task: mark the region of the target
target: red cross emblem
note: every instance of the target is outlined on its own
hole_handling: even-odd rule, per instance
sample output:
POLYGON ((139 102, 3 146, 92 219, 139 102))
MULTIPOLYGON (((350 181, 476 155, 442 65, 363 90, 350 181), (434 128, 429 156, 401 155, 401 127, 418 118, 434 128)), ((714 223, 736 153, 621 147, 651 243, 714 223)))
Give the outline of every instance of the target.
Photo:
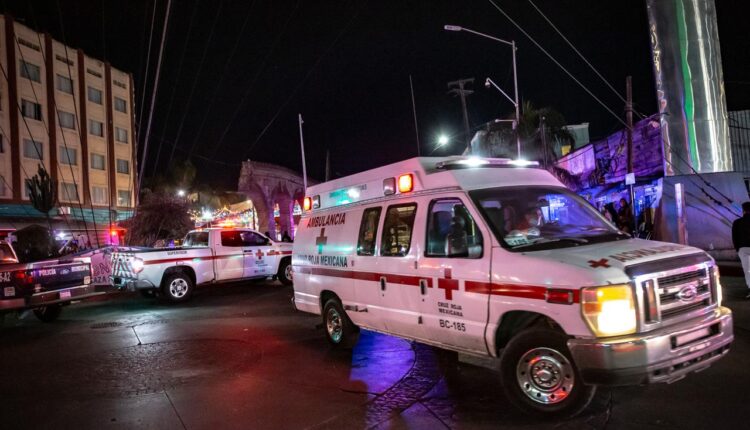
POLYGON ((323 246, 327 244, 327 238, 325 235, 325 228, 322 228, 321 231, 320 236, 316 238, 316 244, 318 248, 318 254, 322 254, 323 252, 323 246))
POLYGON ((256 253, 255 254, 259 261, 260 260, 261 260, 264 254, 261 249, 258 249, 256 253))
POLYGON ((452 292, 459 290, 459 280, 452 279, 452 271, 450 268, 446 268, 444 272, 444 278, 438 279, 438 288, 445 290, 445 300, 452 300, 452 292))
POLYGON ((588 262, 591 268, 608 268, 612 267, 608 264, 608 259, 603 258, 599 260, 589 260, 588 262))

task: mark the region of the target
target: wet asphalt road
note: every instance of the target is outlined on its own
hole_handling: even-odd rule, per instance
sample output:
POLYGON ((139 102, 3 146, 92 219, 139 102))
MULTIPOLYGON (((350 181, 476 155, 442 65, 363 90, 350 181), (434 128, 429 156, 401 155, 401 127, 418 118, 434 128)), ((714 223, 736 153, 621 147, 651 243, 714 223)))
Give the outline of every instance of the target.
POLYGON ((712 368, 671 385, 602 390, 588 413, 569 421, 549 422, 522 415, 507 404, 495 373, 486 367, 470 364, 450 353, 393 337, 363 332, 356 349, 345 353, 328 347, 318 317, 296 312, 291 307, 292 290, 275 283, 204 287, 187 305, 169 306, 132 294, 119 294, 65 308, 59 321, 45 325, 29 315, 20 320, 7 320, 0 332, 0 428, 122 428, 195 429, 238 428, 255 429, 460 428, 665 429, 746 427, 749 420, 744 407, 748 400, 750 339, 750 302, 741 299, 745 292, 740 278, 724 278, 726 302, 735 312, 735 342, 731 353, 712 368))

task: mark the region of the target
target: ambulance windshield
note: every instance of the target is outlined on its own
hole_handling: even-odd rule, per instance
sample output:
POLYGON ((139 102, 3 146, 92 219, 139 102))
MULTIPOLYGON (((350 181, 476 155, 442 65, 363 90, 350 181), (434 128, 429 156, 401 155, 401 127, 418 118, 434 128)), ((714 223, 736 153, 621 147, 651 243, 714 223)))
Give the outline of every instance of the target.
POLYGON ((552 187, 506 187, 471 191, 470 195, 477 205, 496 236, 506 248, 516 251, 527 251, 568 247, 622 239, 630 237, 619 231, 582 198, 567 189, 552 187))

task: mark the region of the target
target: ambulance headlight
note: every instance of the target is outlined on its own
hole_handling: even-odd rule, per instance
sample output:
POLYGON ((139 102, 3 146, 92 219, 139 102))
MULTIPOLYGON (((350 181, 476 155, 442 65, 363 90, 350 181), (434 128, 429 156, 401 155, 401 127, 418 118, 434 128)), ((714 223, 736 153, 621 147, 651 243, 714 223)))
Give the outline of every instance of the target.
POLYGON ((131 263, 131 266, 134 273, 139 273, 143 270, 144 266, 144 261, 141 259, 136 257, 135 259, 134 257, 131 263))
POLYGON ((583 287, 581 297, 582 314, 587 324, 596 335, 603 337, 630 334, 636 332, 636 312, 633 291, 629 284, 584 288, 583 287))

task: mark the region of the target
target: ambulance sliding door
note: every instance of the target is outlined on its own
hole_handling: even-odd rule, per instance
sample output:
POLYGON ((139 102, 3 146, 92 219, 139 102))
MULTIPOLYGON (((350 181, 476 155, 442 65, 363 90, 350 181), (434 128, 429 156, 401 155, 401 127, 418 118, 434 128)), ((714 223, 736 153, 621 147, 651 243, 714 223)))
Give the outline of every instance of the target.
POLYGON ((466 196, 457 193, 456 195, 430 199, 425 199, 426 211, 425 222, 419 234, 420 244, 424 244, 419 263, 419 275, 432 278, 433 283, 431 288, 424 289, 421 311, 424 332, 429 339, 473 351, 486 352, 484 333, 487 315, 487 295, 466 291, 466 283, 485 284, 489 282, 491 252, 489 232, 480 224, 475 221, 481 219, 471 206, 465 204, 466 196))
POLYGON ((379 330, 385 330, 385 316, 383 312, 381 292, 379 282, 377 259, 378 252, 377 241, 382 210, 380 206, 365 208, 362 213, 357 242, 356 256, 352 258, 352 263, 354 290, 354 298, 356 302, 356 309, 348 309, 347 314, 356 324, 379 330))
POLYGON ((423 338, 423 331, 420 322, 420 281, 416 271, 419 248, 414 246, 414 233, 418 207, 417 203, 412 200, 393 204, 386 207, 381 238, 380 255, 378 259, 378 271, 381 275, 379 288, 380 290, 386 329, 390 332, 416 338, 423 338))

